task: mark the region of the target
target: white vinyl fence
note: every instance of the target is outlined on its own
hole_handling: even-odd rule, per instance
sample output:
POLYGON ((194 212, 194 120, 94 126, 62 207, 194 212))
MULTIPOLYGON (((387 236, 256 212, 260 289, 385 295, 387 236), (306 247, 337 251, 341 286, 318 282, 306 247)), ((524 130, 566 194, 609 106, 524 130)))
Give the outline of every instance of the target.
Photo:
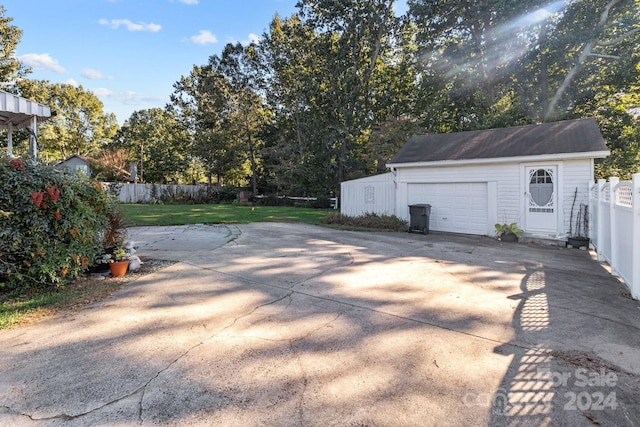
POLYGON ((629 288, 633 298, 640 299, 640 173, 633 175, 632 181, 620 181, 616 177, 610 178, 608 182, 602 179, 591 183, 590 189, 591 235, 592 242, 597 251, 598 259, 607 262, 611 267, 612 274, 616 275, 623 279, 629 288))

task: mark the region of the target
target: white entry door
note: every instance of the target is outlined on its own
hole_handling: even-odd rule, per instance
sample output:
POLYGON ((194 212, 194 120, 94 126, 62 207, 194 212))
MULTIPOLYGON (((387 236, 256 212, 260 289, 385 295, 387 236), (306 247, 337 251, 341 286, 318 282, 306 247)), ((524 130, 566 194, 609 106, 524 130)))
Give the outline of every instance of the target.
POLYGON ((557 233, 558 197, 558 181, 557 166, 527 166, 525 169, 525 191, 526 199, 525 203, 526 209, 526 231, 543 232, 553 234, 557 233))

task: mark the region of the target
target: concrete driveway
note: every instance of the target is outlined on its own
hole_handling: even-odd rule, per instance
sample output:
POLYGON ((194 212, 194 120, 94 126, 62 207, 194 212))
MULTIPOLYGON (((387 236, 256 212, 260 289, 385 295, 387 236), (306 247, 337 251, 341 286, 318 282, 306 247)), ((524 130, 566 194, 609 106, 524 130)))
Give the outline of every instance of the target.
POLYGON ((129 426, 133 425, 258 426, 333 426, 640 425, 640 303, 627 298, 624 287, 584 251, 501 243, 489 238, 443 234, 371 233, 347 232, 306 225, 284 224, 252 224, 236 226, 201 226, 130 230, 140 253, 182 261, 125 286, 119 293, 97 304, 29 326, 0 331, 0 426, 129 426))

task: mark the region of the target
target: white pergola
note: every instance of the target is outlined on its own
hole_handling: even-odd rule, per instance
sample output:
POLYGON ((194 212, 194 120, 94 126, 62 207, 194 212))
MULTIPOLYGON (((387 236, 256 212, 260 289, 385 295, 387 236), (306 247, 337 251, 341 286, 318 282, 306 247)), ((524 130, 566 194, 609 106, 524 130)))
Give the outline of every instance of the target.
POLYGON ((29 143, 29 151, 32 158, 36 160, 37 154, 37 139, 36 135, 37 123, 49 119, 52 115, 50 107, 0 90, 0 129, 7 129, 8 144, 7 145, 7 152, 9 156, 13 156, 13 148, 12 133, 14 129, 28 129, 30 134, 29 143))

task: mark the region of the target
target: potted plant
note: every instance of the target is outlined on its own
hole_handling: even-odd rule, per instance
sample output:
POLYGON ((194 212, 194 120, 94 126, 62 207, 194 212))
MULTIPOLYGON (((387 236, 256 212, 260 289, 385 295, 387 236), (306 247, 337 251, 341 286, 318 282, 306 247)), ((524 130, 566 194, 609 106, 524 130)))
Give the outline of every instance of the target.
POLYGON ((104 246, 108 253, 118 246, 122 245, 126 238, 127 232, 126 228, 127 224, 121 211, 116 206, 112 206, 106 213, 107 221, 107 227, 105 228, 102 241, 104 246))
POLYGON ((111 254, 105 254, 102 261, 108 263, 110 272, 113 277, 120 277, 125 275, 127 271, 129 263, 129 255, 122 245, 118 245, 112 252, 111 254))
POLYGON ((581 203, 577 211, 575 208, 578 188, 576 187, 570 215, 570 227, 567 244, 575 248, 588 247, 590 239, 589 238, 589 212, 588 205, 581 203))
POLYGON ((495 223, 496 232, 496 236, 499 240, 507 242, 517 242, 521 236, 524 231, 518 227, 517 223, 514 222, 509 224, 505 223, 495 223))
POLYGON ((89 272, 101 274, 111 270, 106 266, 114 261, 112 256, 117 247, 123 248, 124 242, 127 235, 127 224, 121 211, 115 206, 111 206, 105 213, 107 220, 107 224, 102 234, 102 254, 97 258, 97 262, 89 268, 89 272))

